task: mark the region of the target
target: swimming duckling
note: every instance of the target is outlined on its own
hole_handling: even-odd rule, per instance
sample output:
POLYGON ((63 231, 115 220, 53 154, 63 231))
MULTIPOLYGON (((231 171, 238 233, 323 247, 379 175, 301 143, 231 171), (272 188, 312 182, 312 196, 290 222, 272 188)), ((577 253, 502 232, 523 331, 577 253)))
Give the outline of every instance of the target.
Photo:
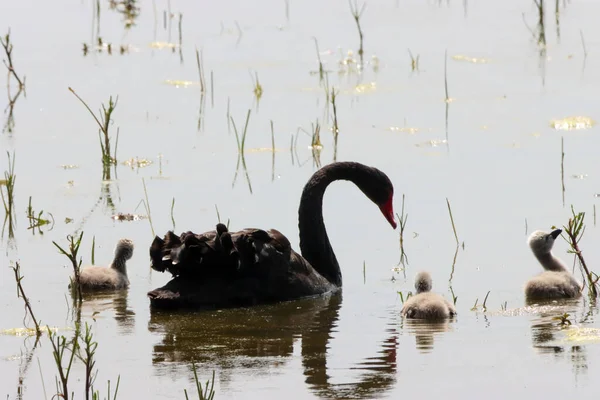
POLYGON ((409 318, 414 318, 434 320, 444 319, 456 315, 456 310, 454 305, 438 294, 431 292, 432 286, 432 279, 429 273, 425 272, 421 272, 416 276, 415 283, 416 295, 411 296, 404 304, 401 312, 404 317, 409 318))
POLYGON ((546 271, 545 271, 529 280, 525 286, 525 294, 528 299, 547 299, 574 298, 580 296, 581 292, 581 287, 562 261, 554 256, 551 251, 556 238, 561 234, 562 229, 556 229, 549 233, 541 231, 536 231, 531 234, 528 239, 528 243, 534 255, 546 271))
POLYGON ((90 266, 82 268, 80 274, 80 282, 82 290, 95 290, 118 289, 122 289, 129 286, 129 281, 126 268, 126 261, 132 258, 134 247, 133 241, 126 239, 120 239, 117 243, 112 263, 108 267, 98 266, 90 266))

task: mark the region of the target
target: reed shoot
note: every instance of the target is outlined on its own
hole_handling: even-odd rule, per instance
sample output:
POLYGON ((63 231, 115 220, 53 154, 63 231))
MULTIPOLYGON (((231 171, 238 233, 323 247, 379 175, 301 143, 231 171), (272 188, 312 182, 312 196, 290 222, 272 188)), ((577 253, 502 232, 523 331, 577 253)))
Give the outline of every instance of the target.
POLYGON ((20 265, 18 261, 14 264, 16 265, 11 267, 13 270, 17 287, 17 297, 22 298, 25 304, 26 313, 30 313, 29 314, 35 325, 36 337, 38 338, 41 336, 42 332, 39 324, 33 312, 29 299, 25 293, 21 281, 25 278, 21 274, 20 269, 20 265))
POLYGON ((359 36, 359 48, 358 52, 360 59, 360 64, 362 68, 364 55, 363 44, 364 35, 360 23, 360 19, 366 7, 366 3, 363 4, 359 11, 358 5, 356 0, 353 5, 351 0, 349 0, 349 3, 352 15, 356 23, 359 36))
POLYGON ((31 197, 30 195, 28 207, 26 211, 28 222, 29 220, 29 225, 28 229, 33 229, 34 235, 36 228, 41 235, 44 232, 40 230, 42 226, 52 224, 54 227, 54 219, 52 213, 47 213, 52 220, 52 222, 48 219, 42 218, 44 211, 42 210, 36 215, 31 204, 31 197))
POLYGON ((408 49, 408 52, 411 59, 411 71, 419 71, 419 63, 420 55, 417 55, 415 59, 410 49, 408 49))
POLYGON ((82 261, 81 257, 77 260, 78 253, 82 240, 82 238, 84 233, 83 230, 77 238, 71 235, 67 235, 67 240, 69 243, 69 250, 68 252, 59 245, 54 241, 52 243, 56 246, 60 253, 64 255, 68 258, 72 265, 74 273, 74 281, 72 278, 70 284, 72 291, 77 294, 77 297, 80 302, 82 301, 82 295, 80 283, 80 272, 82 261))
POLYGON ((571 206, 572 216, 569 220, 567 225, 562 227, 567 237, 565 239, 570 246, 568 252, 574 254, 578 261, 583 274, 585 276, 587 283, 590 296, 594 298, 598 297, 598 282, 600 278, 597 274, 589 270, 586 263, 581 250, 579 244, 584 234, 586 228, 584 222, 585 212, 575 213, 573 206, 571 206))
POLYGON ((200 86, 201 93, 205 93, 206 88, 205 83, 203 60, 202 50, 198 51, 197 47, 196 49, 196 54, 197 66, 199 74, 199 78, 200 86))
MULTIPOLYGON (((14 68, 12 56, 13 46, 10 39, 10 28, 7 33, 4 37, 0 37, 0 43, 4 49, 6 55, 6 59, 2 61, 7 68, 9 73, 9 79, 12 74, 17 82, 19 87, 19 92, 25 88, 25 76, 21 79, 14 68)), ((10 88, 10 78, 8 81, 8 85, 10 88)))
POLYGON ((323 65, 320 55, 320 53, 317 39, 314 36, 313 39, 315 43, 316 52, 319 65, 319 70, 318 70, 320 81, 322 81, 325 75, 325 71, 323 65))
POLYGON ((1 196, 5 212, 4 225, 8 222, 10 235, 12 238, 13 227, 15 223, 14 206, 14 189, 16 180, 15 169, 15 155, 14 150, 12 156, 7 150, 8 162, 8 170, 4 172, 4 180, 0 182, 0 196, 1 196))
MULTIPOLYGON (((101 148, 103 165, 106 172, 109 166, 117 163, 116 156, 117 146, 115 145, 114 153, 115 157, 111 156, 111 148, 109 130, 113 113, 118 103, 118 98, 117 96, 114 102, 112 96, 109 98, 108 109, 103 103, 101 112, 98 118, 88 105, 70 86, 69 89, 91 114, 99 127, 99 136, 101 148)), ((104 179, 109 179, 110 175, 108 174, 104 179)), ((117 145, 118 143, 118 131, 117 133, 117 145)))
POLYGON ((406 227, 407 217, 408 216, 405 212, 405 194, 403 194, 402 199, 401 213, 399 216, 396 212, 396 215, 399 221, 400 230, 399 233, 400 257, 398 265, 402 264, 404 266, 408 265, 408 258, 406 253, 404 249, 404 232, 406 227))
POLYGON ((446 198, 447 204, 448 209, 450 217, 454 235, 455 237, 457 248, 459 245, 459 240, 457 234, 456 229, 450 204, 448 198, 446 198))
MULTIPOLYGON (((195 381, 198 400, 213 400, 215 393, 214 388, 215 376, 215 372, 213 371, 211 380, 207 380, 203 390, 202 384, 199 380, 196 366, 194 362, 192 362, 192 368, 194 376, 194 381, 195 381), (208 387, 210 383, 210 388, 208 387)), ((184 392, 186 400, 189 400, 188 394, 186 389, 184 389, 184 392)))

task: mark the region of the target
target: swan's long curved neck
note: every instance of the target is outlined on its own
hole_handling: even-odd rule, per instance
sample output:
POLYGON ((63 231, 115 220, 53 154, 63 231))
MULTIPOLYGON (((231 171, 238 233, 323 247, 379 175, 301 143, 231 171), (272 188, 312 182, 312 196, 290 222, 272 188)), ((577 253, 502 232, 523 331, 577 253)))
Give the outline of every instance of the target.
POLYGON ((125 275, 127 275, 126 266, 126 260, 124 257, 117 255, 114 259, 110 266, 112 268, 125 275))
POLYGON ((551 252, 540 254, 535 254, 536 257, 545 270, 556 272, 567 272, 568 270, 565 264, 559 259, 554 256, 551 252))
POLYGON ((361 174, 361 169, 359 164, 348 162, 329 164, 324 167, 310 179, 304 188, 299 207, 299 224, 300 248, 303 256, 313 267, 319 273, 335 286, 342 286, 342 278, 340 268, 336 257, 330 243, 323 220, 322 209, 323 196, 326 189, 331 182, 338 180, 350 180, 360 188, 359 181, 361 174))

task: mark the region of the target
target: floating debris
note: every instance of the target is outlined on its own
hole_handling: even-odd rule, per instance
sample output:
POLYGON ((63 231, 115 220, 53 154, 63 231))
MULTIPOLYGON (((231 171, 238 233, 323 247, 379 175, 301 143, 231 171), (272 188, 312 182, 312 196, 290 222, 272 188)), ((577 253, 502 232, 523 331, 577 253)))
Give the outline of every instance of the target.
POLYGON ((418 147, 437 147, 444 144, 447 144, 447 140, 443 139, 433 139, 428 141, 416 144, 415 146, 418 147))
MULTIPOLYGON (((0 330, 0 335, 24 336, 35 336, 37 333, 35 328, 10 328, 6 329, 0 330)), ((73 329, 68 327, 64 328, 53 327, 49 330, 54 333, 58 332, 60 328, 60 330, 71 330, 73 329)), ((45 333, 49 331, 47 326, 40 326, 39 328, 41 332, 45 333)))
POLYGON ((571 176, 573 179, 577 179, 582 180, 588 177, 588 174, 575 174, 571 176))
POLYGON ((586 343, 600 343, 600 329, 596 328, 581 328, 577 326, 570 326, 566 331, 566 336, 565 340, 569 342, 586 343))
POLYGON ((79 167, 78 165, 70 164, 62 164, 61 167, 62 168, 66 170, 74 169, 78 169, 79 167))
POLYGON ((489 63, 489 60, 484 58, 480 58, 470 57, 462 55, 455 55, 451 58, 457 61, 461 61, 468 62, 476 64, 484 64, 489 63))
POLYGON ((117 214, 116 214, 111 217, 113 220, 122 221, 137 221, 145 219, 148 217, 144 216, 135 214, 123 213, 119 213, 117 214))
POLYGON ((419 128, 409 127, 396 127, 392 126, 392 127, 385 128, 390 131, 395 132, 407 133, 411 135, 413 135, 419 132, 420 130, 419 128))
POLYGON ((74 219, 67 217, 66 216, 64 221, 66 225, 67 224, 68 224, 73 222, 74 220, 74 219))
POLYGON ((168 79, 164 81, 164 83, 179 88, 181 87, 186 88, 193 85, 200 85, 200 83, 198 82, 189 81, 181 80, 170 80, 168 79))
POLYGON ((180 47, 179 44, 175 43, 165 42, 155 41, 157 42, 151 42, 150 45, 151 48, 160 49, 175 49, 180 47))
POLYGON ((376 89, 376 82, 369 82, 371 83, 360 84, 356 86, 355 87, 353 91, 355 93, 361 94, 375 91, 376 89))
POLYGON ((148 159, 135 157, 122 162, 122 165, 125 165, 131 167, 132 169, 137 168, 143 168, 148 166, 152 164, 153 162, 154 161, 148 159))
POLYGON ((250 153, 269 152, 276 152, 289 151, 289 149, 285 149, 277 148, 274 149, 270 147, 262 147, 260 148, 254 148, 244 149, 244 153, 250 153))
POLYGON ((573 116, 560 119, 554 119, 550 121, 550 126, 557 130, 576 130, 589 129, 597 123, 589 117, 579 116, 573 116))

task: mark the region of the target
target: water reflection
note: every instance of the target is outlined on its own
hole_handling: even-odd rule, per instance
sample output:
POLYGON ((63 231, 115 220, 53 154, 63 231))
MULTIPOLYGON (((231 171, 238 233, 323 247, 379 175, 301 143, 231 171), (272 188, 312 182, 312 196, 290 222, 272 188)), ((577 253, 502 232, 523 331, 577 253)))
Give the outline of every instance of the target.
POLYGON ((84 293, 81 308, 82 314, 86 317, 94 319, 100 319, 112 314, 117 324, 119 334, 129 334, 133 333, 135 322, 135 312, 129 307, 127 298, 128 290, 121 290, 116 292, 104 292, 84 293))
POLYGON ((218 368, 221 382, 228 381, 236 374, 235 368, 252 368, 255 375, 274 367, 280 367, 286 364, 293 353, 294 343, 301 340, 301 353, 303 372, 306 384, 318 396, 328 398, 356 398, 380 396, 396 384, 396 366, 397 330, 391 326, 387 331, 388 337, 380 346, 377 354, 358 363, 350 369, 365 371, 351 383, 331 384, 327 368, 327 358, 332 334, 336 331, 342 299, 341 293, 304 300, 250 308, 193 313, 176 313, 152 312, 149 324, 149 332, 163 334, 162 340, 153 348, 153 364, 158 368, 170 368, 169 363, 190 363, 194 360, 208 368, 218 368))
POLYGON ((450 323, 454 321, 454 318, 442 321, 431 321, 416 319, 412 319, 408 318, 403 320, 401 327, 406 328, 409 333, 410 334, 415 336, 415 344, 418 351, 422 353, 429 353, 433 350, 434 344, 435 336, 445 332, 448 332, 452 330, 450 323))
POLYGON ((567 330, 571 328, 571 325, 561 323, 559 317, 569 313, 569 319, 572 324, 577 324, 576 316, 579 301, 578 298, 558 301, 539 302, 527 301, 528 305, 536 308, 539 312, 537 316, 532 319, 531 330, 532 335, 533 347, 539 354, 546 355, 550 355, 557 359, 565 358, 572 363, 573 371, 577 376, 580 372, 587 372, 588 366, 585 346, 581 346, 580 343, 568 341, 567 330))
POLYGON ((123 16, 123 21, 125 29, 129 29, 133 26, 135 26, 135 20, 139 17, 140 13, 140 7, 137 6, 137 0, 123 0, 117 1, 113 0, 109 0, 109 7, 111 10, 115 10, 123 16))

